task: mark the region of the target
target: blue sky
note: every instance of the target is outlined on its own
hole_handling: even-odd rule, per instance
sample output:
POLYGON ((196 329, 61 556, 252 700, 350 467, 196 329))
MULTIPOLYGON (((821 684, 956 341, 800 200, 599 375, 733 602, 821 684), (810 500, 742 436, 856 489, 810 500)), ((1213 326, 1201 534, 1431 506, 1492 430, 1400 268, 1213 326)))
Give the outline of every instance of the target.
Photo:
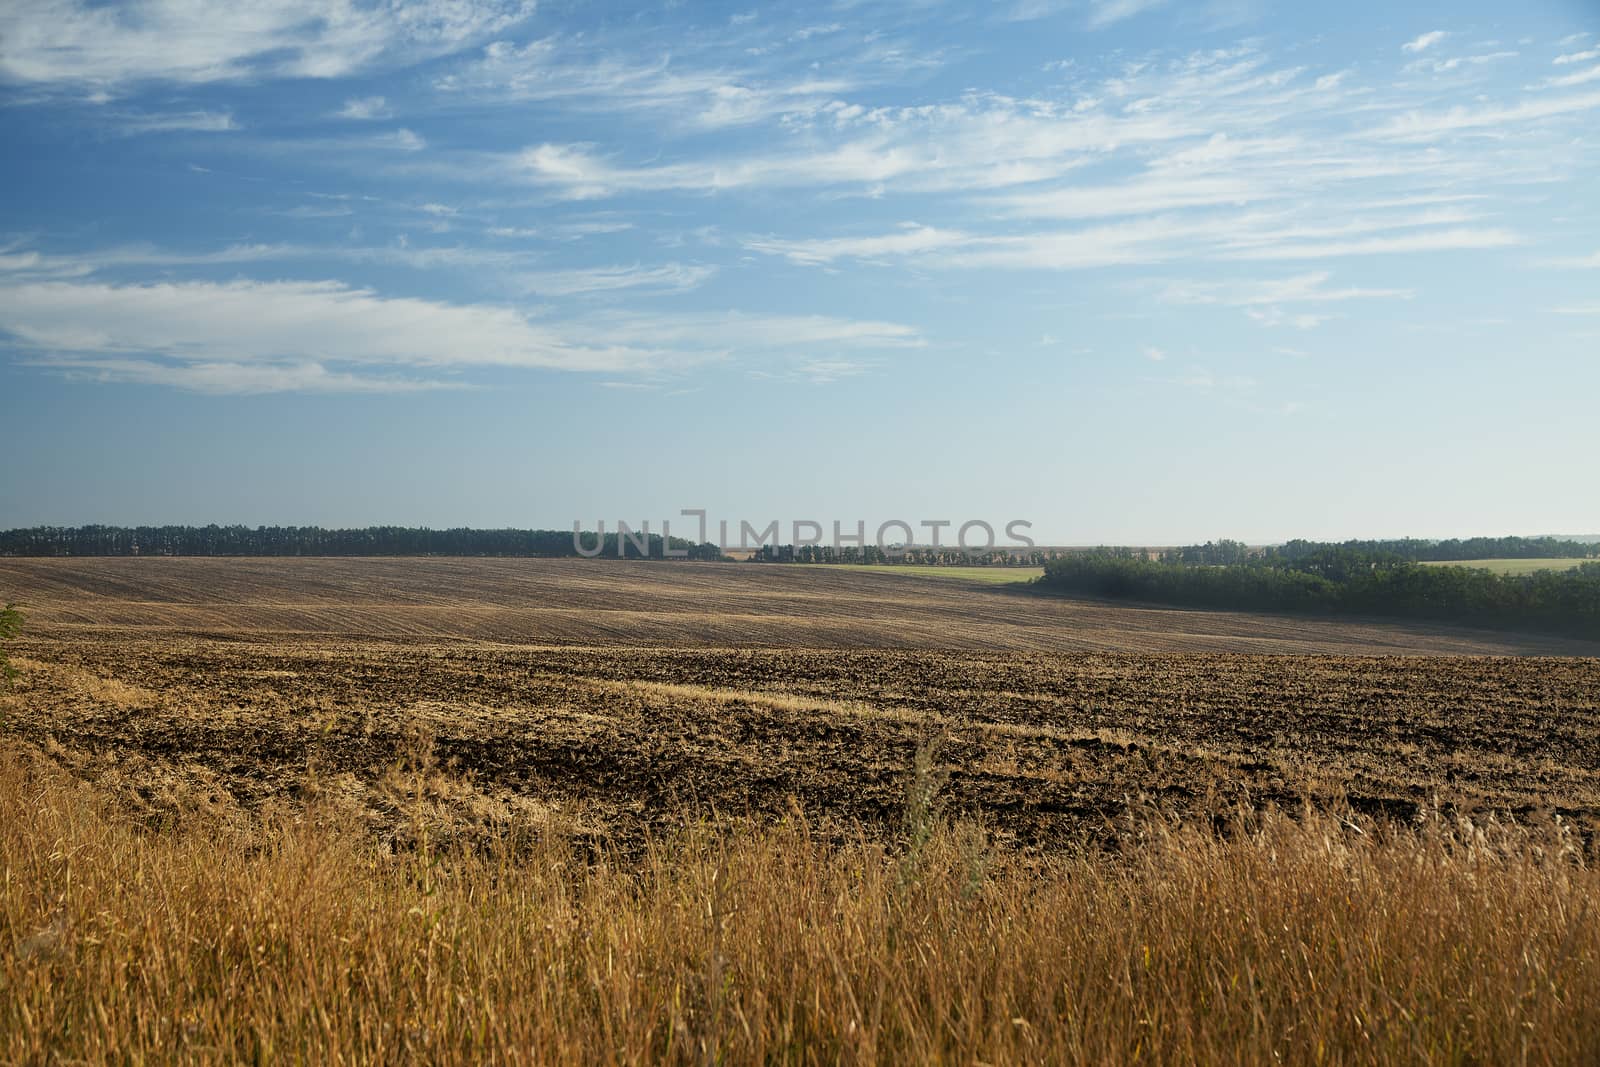
POLYGON ((1600 4, 1574 2, 1302 5, 1251 0, 1000 0, 994 3, 585 5, 468 0, 412 5, 11 0, 0 17, 0 420, 13 456, 0 467, 0 524, 195 522, 567 526, 575 519, 659 519, 696 506, 732 520, 1027 519, 1048 543, 1600 531, 1594 465, 1600 449, 1600 4))

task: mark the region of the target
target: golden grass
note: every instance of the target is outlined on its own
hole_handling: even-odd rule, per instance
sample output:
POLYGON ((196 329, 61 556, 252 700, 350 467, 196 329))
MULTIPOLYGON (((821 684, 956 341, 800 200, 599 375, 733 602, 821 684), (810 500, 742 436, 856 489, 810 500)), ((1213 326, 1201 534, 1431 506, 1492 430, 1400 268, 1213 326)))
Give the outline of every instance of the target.
POLYGON ((131 823, 108 793, 77 783, 40 755, 13 745, 0 752, 0 1062, 631 1063, 867 1062, 1592 1063, 1600 1041, 1600 879, 1561 832, 1432 823, 1422 831, 1398 831, 1331 816, 1267 816, 1224 835, 1149 819, 1128 826, 1128 850, 1030 862, 988 852, 977 828, 943 824, 925 803, 938 774, 925 760, 907 810, 926 813, 888 846, 795 816, 780 825, 703 824, 629 862, 589 858, 552 825, 505 821, 494 845, 455 851, 430 846, 437 767, 396 774, 395 787, 413 810, 416 848, 393 853, 312 797, 305 807, 154 832, 131 823))

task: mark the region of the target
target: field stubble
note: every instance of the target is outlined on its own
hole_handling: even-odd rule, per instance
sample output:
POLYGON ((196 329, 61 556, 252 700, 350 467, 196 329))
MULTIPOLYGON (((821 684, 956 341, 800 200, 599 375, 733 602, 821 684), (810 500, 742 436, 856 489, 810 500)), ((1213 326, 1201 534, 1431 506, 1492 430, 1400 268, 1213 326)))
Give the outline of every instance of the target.
POLYGON ((1600 823, 1600 660, 1436 653, 1553 650, 1494 635, 1034 602, 955 582, 869 575, 799 578, 756 567, 622 570, 614 588, 594 568, 325 561, 0 563, 38 622, 17 648, 18 684, 0 697, 0 1059, 25 1062, 172 1051, 192 1063, 258 1059, 551 1062, 881 1061, 1584 1062, 1600 1045, 1600 885, 1590 866, 1600 823), (790 647, 710 647, 752 618, 763 640, 799 619, 790 647), (1321 650, 1317 656, 1241 654, 1262 647, 1321 650), (843 648, 845 634, 899 647, 843 648), (993 619, 993 648, 973 647, 993 619))

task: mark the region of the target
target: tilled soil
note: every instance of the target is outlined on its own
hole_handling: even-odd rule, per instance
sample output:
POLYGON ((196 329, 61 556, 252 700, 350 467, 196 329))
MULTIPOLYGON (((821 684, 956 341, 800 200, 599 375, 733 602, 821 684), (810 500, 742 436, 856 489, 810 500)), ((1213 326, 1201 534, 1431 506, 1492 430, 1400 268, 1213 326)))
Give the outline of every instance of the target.
POLYGON ((523 819, 627 850, 685 819, 717 814, 779 818, 798 812, 876 833, 896 830, 917 746, 935 742, 949 811, 980 818, 998 843, 1043 851, 1119 835, 1133 812, 1211 819, 1243 807, 1329 805, 1404 823, 1459 814, 1600 827, 1600 659, 1035 652, 954 650, 563 647, 254 636, 235 640, 65 627, 22 643, 18 687, 0 699, 1 729, 45 750, 83 776, 115 784, 145 816, 158 822, 197 809, 247 816, 266 807, 329 798, 397 842, 414 822, 407 768, 434 760, 425 798, 444 832, 468 834, 523 819))

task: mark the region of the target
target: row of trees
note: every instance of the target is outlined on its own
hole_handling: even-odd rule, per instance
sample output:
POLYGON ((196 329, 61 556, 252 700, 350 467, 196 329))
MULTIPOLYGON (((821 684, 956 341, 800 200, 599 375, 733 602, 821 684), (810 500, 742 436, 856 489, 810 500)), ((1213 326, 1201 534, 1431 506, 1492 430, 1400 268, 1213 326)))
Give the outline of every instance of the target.
MULTIPOLYGON (((345 529, 290 527, 207 526, 119 527, 115 526, 37 527, 0 532, 0 556, 431 556, 571 557, 579 555, 572 531, 456 528, 443 530, 392 526, 345 529)), ((664 547, 689 553, 688 559, 721 560, 723 555, 714 544, 696 544, 674 536, 667 547, 658 533, 624 538, 613 532, 602 536, 591 532, 580 536, 586 554, 603 544, 601 556, 664 558, 664 547), (641 540, 648 550, 640 552, 641 540)))
POLYGON ((1310 557, 1344 557, 1401 562, 1443 562, 1494 559, 1552 559, 1557 558, 1600 559, 1600 543, 1548 537, 1505 536, 1439 540, 1408 539, 1320 542, 1296 539, 1281 545, 1253 549, 1242 542, 1226 539, 1167 550, 1159 555, 1162 561, 1194 565, 1228 566, 1259 562, 1271 565, 1294 562, 1310 557))
POLYGON ((876 545, 862 546, 800 545, 763 546, 749 558, 756 562, 788 562, 844 564, 870 564, 893 563, 944 566, 1039 566, 1056 553, 1037 549, 997 549, 986 552, 968 552, 959 548, 916 547, 897 549, 892 553, 876 545))
POLYGON ((1443 562, 1491 559, 1511 559, 1600 558, 1600 543, 1545 537, 1506 536, 1426 541, 1417 539, 1353 541, 1334 543, 1294 540, 1266 551, 1268 559, 1294 560, 1303 556, 1321 554, 1335 548, 1374 558, 1390 557, 1415 562, 1443 562))
POLYGON ((1521 576, 1500 575, 1480 568, 1424 565, 1387 556, 1363 556, 1354 549, 1330 547, 1292 561, 1262 559, 1231 565, 1185 565, 1105 552, 1072 554, 1047 562, 1041 583, 1048 588, 1100 596, 1239 610, 1342 612, 1451 620, 1483 624, 1553 629, 1600 636, 1600 561, 1563 571, 1543 571, 1521 576))

